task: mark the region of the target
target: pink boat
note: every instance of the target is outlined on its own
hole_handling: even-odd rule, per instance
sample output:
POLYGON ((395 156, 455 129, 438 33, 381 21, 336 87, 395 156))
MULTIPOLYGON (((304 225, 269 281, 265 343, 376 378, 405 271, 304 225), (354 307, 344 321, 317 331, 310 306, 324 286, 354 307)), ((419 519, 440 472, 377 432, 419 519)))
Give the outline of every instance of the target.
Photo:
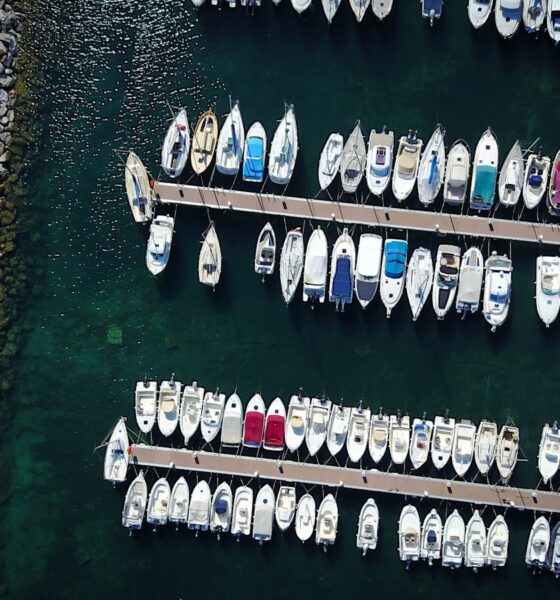
POLYGON ((260 394, 255 394, 247 404, 244 422, 242 444, 246 447, 258 448, 262 445, 265 414, 265 407, 264 402, 260 394))

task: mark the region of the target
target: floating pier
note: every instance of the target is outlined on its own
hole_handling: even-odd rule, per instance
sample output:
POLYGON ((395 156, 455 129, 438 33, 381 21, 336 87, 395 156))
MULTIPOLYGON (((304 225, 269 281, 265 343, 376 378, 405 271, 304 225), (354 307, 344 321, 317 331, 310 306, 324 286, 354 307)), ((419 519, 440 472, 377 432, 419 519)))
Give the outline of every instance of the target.
POLYGON ((279 481, 342 488, 450 501, 484 506, 489 505, 520 510, 533 510, 551 513, 560 513, 560 494, 519 488, 510 486, 502 486, 456 480, 449 480, 374 470, 364 470, 354 467, 344 467, 266 458, 151 446, 142 444, 133 444, 131 448, 130 463, 140 466, 167 469, 172 468, 204 473, 279 481))

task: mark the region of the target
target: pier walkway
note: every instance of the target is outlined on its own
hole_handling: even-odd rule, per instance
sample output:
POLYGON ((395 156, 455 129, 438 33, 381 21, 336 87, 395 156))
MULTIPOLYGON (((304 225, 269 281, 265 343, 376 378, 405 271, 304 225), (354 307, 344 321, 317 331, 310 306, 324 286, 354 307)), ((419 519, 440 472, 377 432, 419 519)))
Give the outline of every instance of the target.
POLYGON ((497 239, 560 245, 560 224, 552 223, 538 223, 505 219, 497 219, 486 216, 463 215, 425 210, 414 210, 354 203, 293 197, 264 193, 239 191, 179 184, 156 182, 154 189, 157 199, 160 203, 231 210, 271 215, 328 221, 334 220, 348 225, 357 224, 376 227, 381 227, 497 239))
POLYGON ((555 493, 461 481, 440 479, 374 470, 361 470, 357 468, 333 466, 257 457, 150 446, 142 444, 133 444, 131 448, 131 463, 148 467, 167 468, 250 478, 258 477, 262 479, 351 489, 445 500, 480 505, 488 505, 513 508, 519 510, 535 510, 560 514, 560 493, 555 493))

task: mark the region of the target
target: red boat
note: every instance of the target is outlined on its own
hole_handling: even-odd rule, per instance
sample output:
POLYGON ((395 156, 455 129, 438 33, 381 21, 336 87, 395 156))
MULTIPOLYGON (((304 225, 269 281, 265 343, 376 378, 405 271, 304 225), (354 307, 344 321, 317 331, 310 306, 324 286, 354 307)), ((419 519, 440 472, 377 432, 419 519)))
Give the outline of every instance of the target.
POLYGON ((270 451, 282 451, 284 448, 284 437, 285 431, 286 411, 283 403, 280 398, 276 398, 272 403, 269 408, 266 415, 265 432, 263 448, 270 451))
POLYGON ((245 414, 243 434, 242 444, 246 447, 257 448, 261 446, 263 438, 263 432, 265 417, 265 407, 264 402, 260 394, 255 394, 248 403, 245 414))

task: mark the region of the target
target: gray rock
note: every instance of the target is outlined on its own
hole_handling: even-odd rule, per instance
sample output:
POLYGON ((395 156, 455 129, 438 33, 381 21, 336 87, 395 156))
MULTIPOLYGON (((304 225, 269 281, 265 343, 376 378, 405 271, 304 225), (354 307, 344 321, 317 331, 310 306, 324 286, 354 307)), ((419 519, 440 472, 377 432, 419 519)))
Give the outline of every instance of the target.
POLYGON ((5 152, 1 155, 0 156, 0 164, 3 163, 7 163, 9 160, 9 152, 5 152))
POLYGON ((5 67, 4 72, 6 76, 11 76, 13 73, 13 69, 11 68, 6 68, 5 67))
POLYGON ((5 116, 0 119, 0 123, 7 126, 9 124, 9 120, 7 116, 5 116))
POLYGON ((3 56, 7 54, 8 50, 3 42, 0 39, 0 56, 3 56))
POLYGON ((5 105, 1 105, 0 103, 0 118, 4 117, 7 113, 8 111, 8 107, 5 105))
POLYGON ((7 104, 9 96, 8 97, 8 93, 6 90, 0 89, 0 104, 7 104))
POLYGON ((1 141, 7 146, 10 144, 11 140, 11 134, 8 132, 3 132, 1 133, 0 134, 0 141, 1 141))
POLYGON ((0 77, 0 87, 4 89, 8 89, 12 87, 14 85, 14 81, 13 77, 9 76, 7 77, 0 77))
POLYGON ((15 117, 15 114, 14 110, 9 110, 7 116, 10 123, 14 121, 15 117))

